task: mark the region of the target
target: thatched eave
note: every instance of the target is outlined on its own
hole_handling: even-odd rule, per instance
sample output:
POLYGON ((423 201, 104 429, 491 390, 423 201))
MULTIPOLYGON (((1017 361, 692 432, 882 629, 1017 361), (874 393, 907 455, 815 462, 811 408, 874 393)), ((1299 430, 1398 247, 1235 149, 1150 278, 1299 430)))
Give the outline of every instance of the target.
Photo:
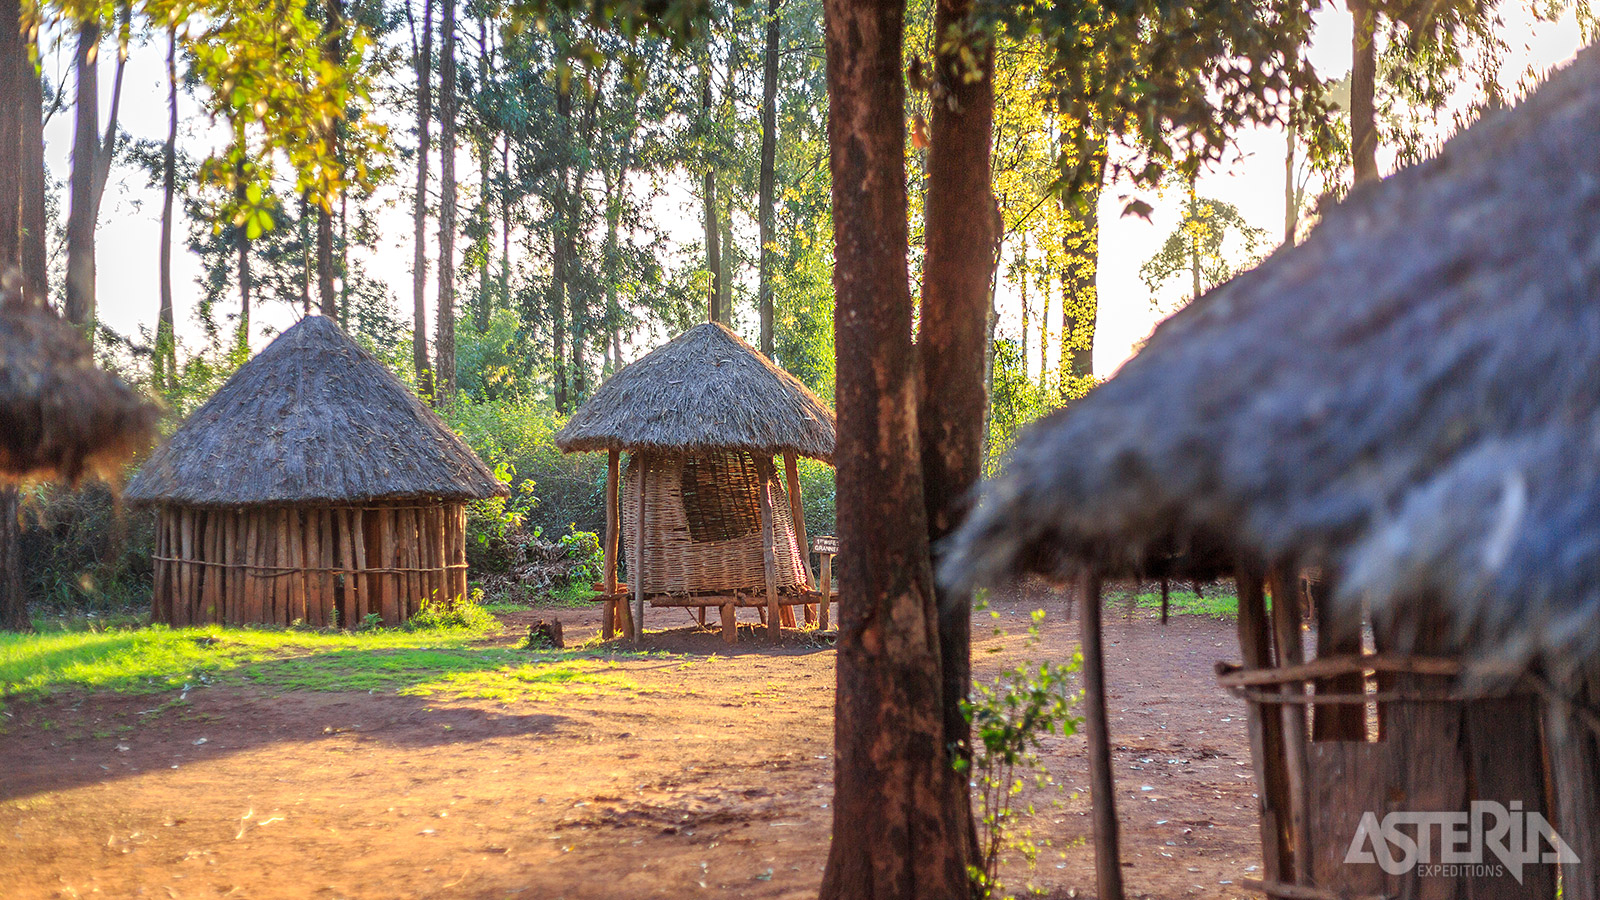
POLYGON ((133 500, 209 507, 280 504, 341 504, 407 498, 447 500, 483 499, 508 490, 457 434, 378 361, 352 341, 331 319, 313 315, 287 330, 241 368, 148 459, 129 484, 126 495, 133 500))
POLYGON ((782 370, 721 323, 703 323, 613 374, 572 416, 554 440, 566 452, 613 450, 629 451, 648 450, 673 453, 719 450, 742 450, 765 454, 792 453, 831 462, 834 450, 836 425, 833 412, 794 376, 782 370))

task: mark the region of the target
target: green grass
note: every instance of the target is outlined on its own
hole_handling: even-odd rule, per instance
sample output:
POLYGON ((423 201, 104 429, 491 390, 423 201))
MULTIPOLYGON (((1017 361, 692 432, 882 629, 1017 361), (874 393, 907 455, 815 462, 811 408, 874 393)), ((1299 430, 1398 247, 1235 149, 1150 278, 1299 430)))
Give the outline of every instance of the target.
POLYGON ((492 628, 381 629, 352 633, 287 629, 206 627, 179 629, 158 626, 140 629, 58 631, 26 635, 0 633, 0 708, 6 699, 35 699, 64 691, 152 693, 209 683, 248 683, 277 690, 354 691, 451 698, 508 700, 639 688, 630 678, 616 671, 615 658, 671 656, 623 651, 584 645, 558 652, 476 644, 492 628))
POLYGON ((335 653, 461 648, 484 634, 474 629, 426 630, 377 630, 359 633, 320 632, 303 630, 208 627, 177 629, 155 626, 135 630, 63 631, 24 635, 0 633, 0 697, 32 698, 63 690, 107 690, 136 693, 163 691, 235 672, 243 667, 288 657, 305 659, 335 653))
MULTIPOLYGON (((1213 584, 1203 597, 1190 590, 1169 590, 1169 614, 1175 616, 1201 616, 1215 618, 1233 619, 1237 617, 1238 603, 1236 594, 1213 584)), ((1131 596, 1132 605, 1138 609, 1159 612, 1161 603, 1159 590, 1131 596)), ((1126 591, 1108 595, 1107 604, 1109 609, 1123 608, 1131 599, 1126 591)))

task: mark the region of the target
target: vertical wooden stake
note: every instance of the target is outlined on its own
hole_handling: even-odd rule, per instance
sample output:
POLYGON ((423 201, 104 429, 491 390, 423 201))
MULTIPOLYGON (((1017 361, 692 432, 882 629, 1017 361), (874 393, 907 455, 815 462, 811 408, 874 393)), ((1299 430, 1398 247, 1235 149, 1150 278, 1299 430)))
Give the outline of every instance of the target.
POLYGON ((833 554, 820 554, 821 566, 820 589, 821 601, 819 613, 819 629, 828 630, 830 626, 831 587, 833 554))
MULTIPOLYGON (((1290 834, 1287 776, 1284 767, 1282 720, 1279 715, 1268 715, 1258 703, 1247 701, 1247 723, 1257 781, 1260 828, 1263 844, 1263 868, 1267 881, 1281 881, 1292 871, 1293 863, 1289 854, 1290 834)), ((1239 605, 1238 630, 1243 666, 1248 669, 1269 669, 1273 667, 1269 627, 1266 616, 1261 573, 1240 566, 1236 579, 1239 605)))
POLYGON ((631 572, 630 577, 633 583, 634 606, 630 628, 631 639, 636 644, 642 641, 644 630, 645 569, 645 533, 647 490, 647 480, 651 461, 648 454, 639 453, 639 495, 637 504, 638 516, 635 533, 635 556, 637 571, 631 572))
POLYGON ((1169 604, 1170 582, 1166 576, 1161 579, 1160 624, 1167 625, 1169 618, 1169 604))
MULTIPOLYGON (((1309 886, 1312 881, 1312 859, 1310 826, 1307 709, 1303 703, 1283 703, 1280 708, 1284 746, 1284 757, 1289 804, 1291 845, 1295 883, 1309 886)), ((1294 666, 1304 662, 1301 632, 1302 616, 1294 583, 1281 569, 1273 569, 1268 575, 1279 666, 1294 666)), ((1280 691, 1287 695, 1304 694, 1301 684, 1285 682, 1280 691)))
POLYGON ((619 489, 620 451, 612 448, 608 453, 608 471, 605 491, 606 521, 605 541, 603 546, 604 562, 602 592, 614 599, 606 601, 604 609, 603 639, 610 640, 613 636, 618 603, 613 597, 617 592, 617 557, 620 539, 619 489))
POLYGON ((166 541, 167 506, 160 506, 157 513, 157 521, 155 555, 157 559, 153 562, 152 570, 153 582, 151 600, 151 623, 163 623, 162 604, 165 592, 166 564, 159 558, 171 555, 167 552, 166 541))
POLYGON ((175 609, 174 626, 186 626, 192 624, 194 620, 193 610, 196 605, 196 590, 198 586, 192 562, 196 555, 195 527, 196 511, 190 507, 184 507, 181 516, 182 591, 175 609))
POLYGON ((1080 579, 1080 622, 1085 694, 1085 724, 1089 754, 1094 842, 1098 897, 1102 900, 1123 900, 1124 894, 1121 869, 1119 832, 1117 819, 1106 703, 1101 623, 1101 579, 1095 573, 1085 573, 1080 579))
POLYGON ((773 462, 770 457, 758 456, 756 460, 759 481, 758 500, 762 538, 763 556, 767 607, 768 635, 771 640, 777 641, 781 634, 781 622, 777 591, 776 572, 774 519, 770 496, 771 482, 775 478, 773 462))
POLYGON ((354 568, 358 573, 354 580, 356 586, 355 615, 350 627, 360 626, 370 612, 381 612, 381 603, 378 585, 366 572, 368 565, 367 541, 365 529, 366 511, 358 508, 351 511, 352 541, 354 556, 354 568))
POLYGON ((731 598, 723 603, 720 610, 721 614, 722 635, 725 642, 729 644, 736 643, 737 637, 736 606, 731 598))
MULTIPOLYGON (((380 557, 377 564, 380 568, 391 569, 397 568, 395 525, 397 513, 393 508, 380 508, 378 512, 380 557)), ((391 571, 387 571, 379 575, 382 593, 380 614, 385 625, 394 626, 401 622, 399 607, 400 575, 391 571)))
MULTIPOLYGON (((797 468, 797 458, 794 451, 786 451, 784 455, 785 471, 790 511, 800 559, 808 588, 814 589, 817 583, 812 568, 810 558, 810 547, 797 468)), ((808 607, 807 621, 811 621, 811 612, 808 607)))

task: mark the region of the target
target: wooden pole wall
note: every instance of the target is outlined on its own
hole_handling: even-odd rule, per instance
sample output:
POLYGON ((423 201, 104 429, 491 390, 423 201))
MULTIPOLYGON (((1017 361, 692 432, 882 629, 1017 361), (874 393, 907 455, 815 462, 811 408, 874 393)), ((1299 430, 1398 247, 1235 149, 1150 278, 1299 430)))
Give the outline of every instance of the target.
POLYGON ((378 507, 278 507, 204 508, 164 506, 158 510, 152 573, 151 620, 179 627, 206 623, 290 625, 297 621, 312 627, 357 627, 370 613, 378 613, 386 625, 397 625, 416 613, 425 602, 465 597, 469 587, 465 549, 466 514, 465 503, 423 504, 412 502, 378 507), (368 543, 372 528, 377 528, 376 541, 368 543))
POLYGON ((635 529, 636 571, 630 573, 634 594, 632 618, 629 628, 632 639, 636 644, 642 640, 644 627, 645 569, 645 534, 647 487, 650 460, 647 454, 640 453, 639 458, 639 481, 638 518, 635 529))
MULTIPOLYGON (((617 593, 617 558, 620 534, 619 489, 620 451, 612 448, 608 454, 608 472, 605 492, 606 522, 602 587, 606 595, 613 596, 617 593)), ((609 640, 613 638, 618 602, 613 599, 605 602, 603 613, 603 639, 609 640)))
MULTIPOLYGON (((1281 724, 1284 746, 1285 779, 1289 804, 1289 850, 1293 858, 1293 878, 1295 883, 1309 886, 1312 882, 1312 841, 1309 804, 1308 723, 1306 704, 1287 702, 1280 707, 1281 724)), ((1305 661, 1301 633, 1303 618, 1294 581, 1279 568, 1269 573, 1268 586, 1272 599, 1272 611, 1278 663, 1279 667, 1299 665, 1305 661)), ((1280 689, 1285 695, 1304 694, 1304 687, 1298 682, 1285 682, 1280 689)))
POLYGON ((771 500, 770 485, 774 475, 771 457, 758 456, 756 460, 760 485, 758 491, 758 504, 762 537, 763 560, 767 606, 768 637, 775 642, 780 637, 782 624, 777 592, 774 517, 771 500))

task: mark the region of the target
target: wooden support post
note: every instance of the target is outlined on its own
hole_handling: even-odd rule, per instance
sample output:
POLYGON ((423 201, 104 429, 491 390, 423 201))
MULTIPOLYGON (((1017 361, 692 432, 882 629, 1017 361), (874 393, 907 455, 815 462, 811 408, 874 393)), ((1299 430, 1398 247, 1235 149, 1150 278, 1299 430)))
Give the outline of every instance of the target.
POLYGON ((244 525, 245 539, 244 615, 249 623, 259 623, 265 621, 262 609, 262 580, 259 568, 261 564, 259 547, 261 532, 260 522, 261 514, 259 509, 253 508, 247 511, 244 525))
POLYGON ((638 456, 639 478, 639 495, 637 504, 638 518, 635 524, 635 558, 637 571, 629 573, 633 586, 633 610, 629 630, 632 641, 636 644, 642 641, 644 630, 645 566, 645 524, 647 517, 647 482, 650 464, 650 455, 640 452, 638 456))
MULTIPOLYGON (((617 558, 620 534, 619 489, 620 451, 612 448, 608 453, 608 468, 605 492, 606 516, 605 541, 603 545, 604 563, 602 584, 603 592, 609 596, 617 593, 617 558)), ((609 600, 604 604, 603 639, 612 640, 618 603, 614 600, 609 600)))
POLYGON ((322 544, 321 536, 320 509, 308 508, 302 513, 303 543, 303 565, 306 571, 307 599, 306 620, 308 625, 319 628, 326 624, 324 619, 325 601, 322 591, 322 573, 316 570, 321 567, 322 544))
MULTIPOLYGON (((1562 865, 1562 900, 1600 900, 1600 877, 1596 873, 1600 863, 1600 735, 1574 714, 1565 702, 1547 700, 1544 710, 1546 735, 1549 744, 1550 772, 1555 794, 1556 828, 1577 858, 1562 865)), ((1587 705, 1591 710, 1600 698, 1600 667, 1590 663, 1588 674, 1560 686, 1559 691, 1572 701, 1587 705)))
MULTIPOLYGON (((1282 717, 1266 714, 1259 703, 1246 701, 1248 730, 1257 782, 1265 880, 1282 883, 1294 867, 1288 851, 1291 845, 1287 778, 1284 766, 1282 717)), ((1238 590, 1238 630, 1243 666, 1248 669, 1269 669, 1273 667, 1270 630, 1266 615, 1261 574, 1241 566, 1236 578, 1238 590)))
MULTIPOLYGON (((379 522, 379 539, 380 557, 377 564, 380 568, 391 569, 397 566, 395 523, 396 512, 391 508, 381 508, 377 511, 379 522)), ((392 572, 384 572, 378 576, 381 586, 381 616, 383 624, 392 626, 401 622, 399 593, 401 588, 400 575, 392 572)))
POLYGON ((1107 711, 1101 626, 1101 579, 1096 573, 1085 573, 1080 579, 1080 636, 1083 660, 1086 735, 1089 754, 1093 830, 1098 897, 1102 900, 1123 900, 1124 894, 1121 869, 1119 828, 1117 820, 1107 711))
MULTIPOLYGON (((809 540, 797 468, 797 457, 793 450, 784 452, 785 471, 790 512, 799 556, 808 588, 815 589, 817 582, 811 565, 809 540)), ((805 608, 805 621, 809 625, 816 623, 816 608, 808 603, 805 608)))
POLYGON ((448 541, 447 537, 446 507, 440 505, 428 510, 431 524, 430 534, 433 550, 433 563, 437 569, 436 579, 440 593, 440 600, 453 601, 464 598, 454 590, 451 577, 450 558, 447 554, 448 541))
POLYGON ((174 626, 186 626, 193 623, 192 611, 195 605, 196 577, 192 561, 195 557, 196 549, 194 533, 196 513, 192 507, 184 507, 181 514, 181 590, 174 612, 174 626))
MULTIPOLYGON (((1286 784, 1288 790, 1291 846, 1294 882, 1303 885, 1312 884, 1312 849, 1308 755, 1307 710, 1304 703, 1283 703, 1280 710, 1283 731, 1286 784)), ((1303 618, 1295 582, 1280 569, 1275 569, 1268 575, 1279 666, 1294 666, 1304 662, 1301 630, 1303 618)), ((1304 694, 1303 684, 1286 682, 1279 689, 1286 695, 1304 694)))
POLYGON ((833 554, 820 554, 821 573, 819 586, 821 598, 819 614, 819 629, 828 630, 830 626, 831 587, 833 554))
POLYGON ((758 455, 756 459, 759 485, 758 494, 758 503, 761 527, 769 638, 774 641, 779 639, 781 632, 781 623, 776 578, 774 516, 771 503, 770 486, 775 474, 771 458, 758 455))
POLYGON ((722 635, 725 643, 734 644, 737 640, 736 607, 731 599, 722 604, 720 609, 721 615, 722 635))
POLYGON ((351 510, 352 541, 354 556, 354 567, 359 574, 355 578, 356 588, 355 615, 350 627, 354 628, 362 624, 368 614, 379 611, 381 607, 381 589, 366 572, 368 565, 368 552, 365 528, 366 514, 362 509, 351 510))
POLYGON ((168 564, 160 559, 171 555, 167 548, 167 507, 160 506, 157 513, 155 556, 152 567, 151 623, 160 623, 164 621, 162 605, 166 590, 165 584, 168 564))
MULTIPOLYGON (((1331 572, 1326 572, 1323 579, 1309 583, 1307 590, 1317 623, 1316 654, 1319 658, 1360 655, 1363 651, 1360 628, 1350 628, 1341 634, 1331 609, 1333 585, 1331 572)), ((1319 704, 1311 711, 1313 741, 1366 741, 1367 709, 1364 704, 1319 704)), ((1361 672, 1333 677, 1322 681, 1317 689, 1336 694, 1361 695, 1366 692, 1366 681, 1361 672)))
POLYGON ((1170 583, 1168 577, 1163 577, 1161 580, 1160 624, 1167 625, 1169 620, 1169 605, 1170 583))

